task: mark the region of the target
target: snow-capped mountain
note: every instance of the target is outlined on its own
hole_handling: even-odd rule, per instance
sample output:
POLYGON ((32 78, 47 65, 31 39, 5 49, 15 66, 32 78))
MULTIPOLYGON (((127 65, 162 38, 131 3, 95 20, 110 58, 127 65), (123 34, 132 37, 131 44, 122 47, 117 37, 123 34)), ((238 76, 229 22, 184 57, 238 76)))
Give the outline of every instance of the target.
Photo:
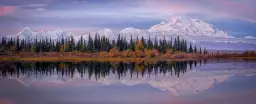
MULTIPOLYGON (((107 28, 96 31, 88 31, 83 34, 82 33, 83 39, 87 40, 89 35, 94 38, 96 34, 100 36, 105 36, 112 40, 117 38, 119 34, 129 40, 131 36, 135 39, 138 36, 140 39, 143 35, 144 39, 152 38, 153 40, 156 36, 157 39, 161 39, 165 38, 167 40, 171 39, 171 37, 175 37, 179 35, 182 38, 196 45, 199 45, 208 49, 223 49, 219 47, 222 47, 226 49, 230 49, 255 50, 254 44, 256 44, 256 40, 255 37, 249 36, 242 38, 230 36, 228 34, 212 25, 205 22, 201 20, 188 18, 189 17, 176 16, 166 20, 165 20, 158 24, 152 26, 148 29, 139 29, 131 27, 124 28, 119 31, 107 28)), ((81 36, 80 34, 74 34, 70 32, 64 30, 58 29, 54 31, 34 31, 26 26, 24 29, 20 31, 17 35, 22 39, 35 39, 35 38, 39 39, 50 38, 53 40, 57 40, 62 38, 67 38, 73 36, 75 41, 79 40, 81 36)), ((9 37, 14 37, 12 36, 6 36, 9 37)), ((18 36, 13 36, 16 37, 18 36)))
POLYGON ((146 34, 148 35, 150 33, 146 30, 144 30, 133 28, 134 27, 130 27, 126 28, 120 31, 120 34, 124 35, 127 36, 125 35, 134 36, 138 36, 146 34))
POLYGON ((227 33, 218 29, 212 25, 205 22, 201 20, 196 19, 192 19, 185 17, 180 16, 176 16, 168 20, 166 20, 162 22, 151 27, 151 28, 147 30, 152 33, 165 34, 180 35, 197 36, 204 36, 221 37, 228 37, 227 33))
POLYGON ((31 29, 27 27, 24 28, 24 29, 17 34, 18 35, 20 39, 43 39, 47 38, 51 39, 50 38, 54 40, 61 39, 63 36, 63 38, 67 38, 67 37, 71 36, 71 32, 69 32, 58 29, 54 31, 48 31, 46 32, 42 30, 40 31, 34 31, 31 29))
MULTIPOLYGON (((94 36, 96 33, 101 36, 105 36, 111 38, 116 38, 119 34, 127 37, 127 39, 132 35, 133 37, 137 36, 141 37, 142 36, 148 39, 149 35, 152 37, 164 36, 168 39, 172 36, 182 35, 180 36, 197 36, 218 37, 222 37, 227 38, 231 37, 229 36, 224 32, 218 29, 212 25, 205 22, 201 20, 196 19, 192 19, 185 17, 180 16, 176 16, 164 21, 159 24, 154 25, 152 26, 147 30, 138 29, 131 27, 125 28, 120 31, 113 30, 106 28, 98 31, 90 32, 90 35, 94 36)), ((17 34, 23 38, 45 38, 60 39, 63 34, 64 39, 71 35, 71 32, 69 32, 58 29, 55 31, 50 31, 46 32, 42 31, 36 32, 31 29, 27 27, 17 34)), ((79 39, 80 35, 78 34, 73 34, 75 37, 75 39, 79 39)), ((89 34, 84 34, 85 38, 89 34)))
POLYGON ((107 37, 111 39, 114 39, 118 37, 116 37, 118 33, 118 31, 113 30, 106 28, 95 32, 90 33, 93 35, 98 34, 98 35, 107 37))
MULTIPOLYGON (((31 29, 27 27, 24 28, 24 29, 20 31, 17 35, 20 37, 18 38, 25 39, 31 38, 29 39, 33 38, 37 38, 36 37, 38 34, 31 29)), ((41 34, 41 33, 40 32, 40 34, 41 34)))

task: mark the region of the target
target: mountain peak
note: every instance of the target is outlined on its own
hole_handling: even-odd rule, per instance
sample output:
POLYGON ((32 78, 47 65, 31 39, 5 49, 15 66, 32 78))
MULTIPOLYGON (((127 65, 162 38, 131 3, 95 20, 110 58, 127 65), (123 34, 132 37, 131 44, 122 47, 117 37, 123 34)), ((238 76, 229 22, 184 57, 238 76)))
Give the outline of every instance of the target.
POLYGON ((227 33, 224 32, 216 28, 212 25, 207 23, 202 20, 194 19, 183 16, 176 16, 171 18, 153 26, 147 31, 155 33, 160 33, 176 35, 180 35, 205 36, 222 37, 228 37, 227 33))
POLYGON ((126 27, 128 28, 124 28, 124 29, 120 31, 123 32, 132 32, 140 30, 132 27, 126 27))
POLYGON ((33 30, 28 27, 25 27, 21 30, 33 30))
POLYGON ((184 16, 176 16, 171 18, 167 20, 165 20, 169 23, 181 23, 186 21, 190 19, 184 16))
POLYGON ((102 29, 96 32, 99 33, 112 33, 113 31, 114 30, 107 28, 103 28, 105 29, 102 29))
POLYGON ((23 32, 29 32, 34 31, 28 27, 24 27, 20 32, 20 33, 23 32))
POLYGON ((131 27, 127 27, 129 28, 126 28, 120 31, 121 34, 128 35, 136 35, 143 34, 144 31, 142 30, 131 27))
POLYGON ((109 37, 112 38, 110 37, 114 38, 117 32, 113 30, 108 28, 103 28, 105 29, 99 30, 95 33, 94 31, 92 35, 97 33, 97 34, 101 36, 109 37))
POLYGON ((108 32, 112 31, 112 30, 108 28, 105 28, 101 30, 104 31, 110 31, 108 32))

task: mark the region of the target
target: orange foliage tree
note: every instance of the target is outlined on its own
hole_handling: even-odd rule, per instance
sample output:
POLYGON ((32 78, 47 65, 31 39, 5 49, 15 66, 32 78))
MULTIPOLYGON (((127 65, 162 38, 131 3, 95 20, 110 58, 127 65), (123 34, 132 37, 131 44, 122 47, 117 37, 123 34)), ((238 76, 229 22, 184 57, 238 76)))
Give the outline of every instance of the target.
POLYGON ((119 50, 115 47, 111 49, 110 50, 106 56, 109 57, 113 57, 118 56, 119 52, 119 50))

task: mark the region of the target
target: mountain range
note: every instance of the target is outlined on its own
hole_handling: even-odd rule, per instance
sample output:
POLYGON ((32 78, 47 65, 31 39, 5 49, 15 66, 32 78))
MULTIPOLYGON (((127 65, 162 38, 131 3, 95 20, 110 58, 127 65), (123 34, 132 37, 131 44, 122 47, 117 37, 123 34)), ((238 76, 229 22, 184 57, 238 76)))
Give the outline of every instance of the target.
MULTIPOLYGON (((131 35, 136 36, 142 36, 148 38, 150 34, 151 37, 160 36, 164 36, 168 39, 171 36, 178 36, 176 35, 185 36, 199 36, 218 37, 229 38, 232 36, 228 36, 228 34, 212 25, 205 22, 201 20, 188 18, 189 17, 176 16, 164 21, 163 21, 159 24, 154 25, 150 27, 150 28, 146 30, 138 29, 131 27, 125 28, 120 31, 110 29, 106 28, 98 31, 90 32, 91 35, 97 34, 101 36, 106 36, 110 38, 115 38, 120 34, 121 36, 125 36, 130 37, 131 35)), ((42 30, 37 32, 27 27, 24 28, 24 29, 20 31, 17 35, 22 38, 44 38, 59 39, 63 36, 65 39, 73 33, 62 30, 58 29, 54 31, 48 31, 46 32, 42 30)), ((81 37, 77 34, 73 34, 73 36, 78 38, 81 37)), ((87 37, 88 34, 83 35, 87 37)))
MULTIPOLYGON (((145 40, 149 38, 154 39, 155 37, 158 39, 162 39, 164 38, 168 40, 172 37, 179 36, 194 44, 210 49, 239 50, 256 50, 255 43, 256 45, 256 37, 251 36, 247 36, 243 38, 234 37, 229 35, 225 32, 206 22, 202 20, 189 18, 182 16, 175 16, 171 18, 166 20, 165 20, 158 24, 152 26, 148 29, 140 29, 129 27, 119 30, 114 30, 107 28, 96 31, 91 31, 86 33, 82 35, 84 39, 88 39, 89 33, 93 38, 97 34, 101 36, 107 36, 110 40, 115 39, 119 36, 118 35, 126 37, 127 41, 131 36, 134 38, 139 37, 139 38, 143 36, 145 40)), ((68 31, 58 29, 54 31, 34 31, 26 26, 25 28, 18 33, 14 37, 18 36, 22 39, 35 39, 35 38, 39 39, 50 38, 53 40, 57 40, 62 38, 67 38, 72 35, 75 41, 79 41, 81 34, 74 34, 68 31)))

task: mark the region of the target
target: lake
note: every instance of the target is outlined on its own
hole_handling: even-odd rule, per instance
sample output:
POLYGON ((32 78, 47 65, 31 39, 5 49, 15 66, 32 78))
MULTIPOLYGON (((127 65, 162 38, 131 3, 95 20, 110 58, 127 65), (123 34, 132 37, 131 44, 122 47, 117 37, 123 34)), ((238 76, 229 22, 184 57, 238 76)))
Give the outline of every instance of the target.
POLYGON ((0 104, 256 104, 256 61, 228 60, 201 60, 199 61, 171 62, 146 62, 136 63, 114 62, 32 62, 0 62, 0 104))

